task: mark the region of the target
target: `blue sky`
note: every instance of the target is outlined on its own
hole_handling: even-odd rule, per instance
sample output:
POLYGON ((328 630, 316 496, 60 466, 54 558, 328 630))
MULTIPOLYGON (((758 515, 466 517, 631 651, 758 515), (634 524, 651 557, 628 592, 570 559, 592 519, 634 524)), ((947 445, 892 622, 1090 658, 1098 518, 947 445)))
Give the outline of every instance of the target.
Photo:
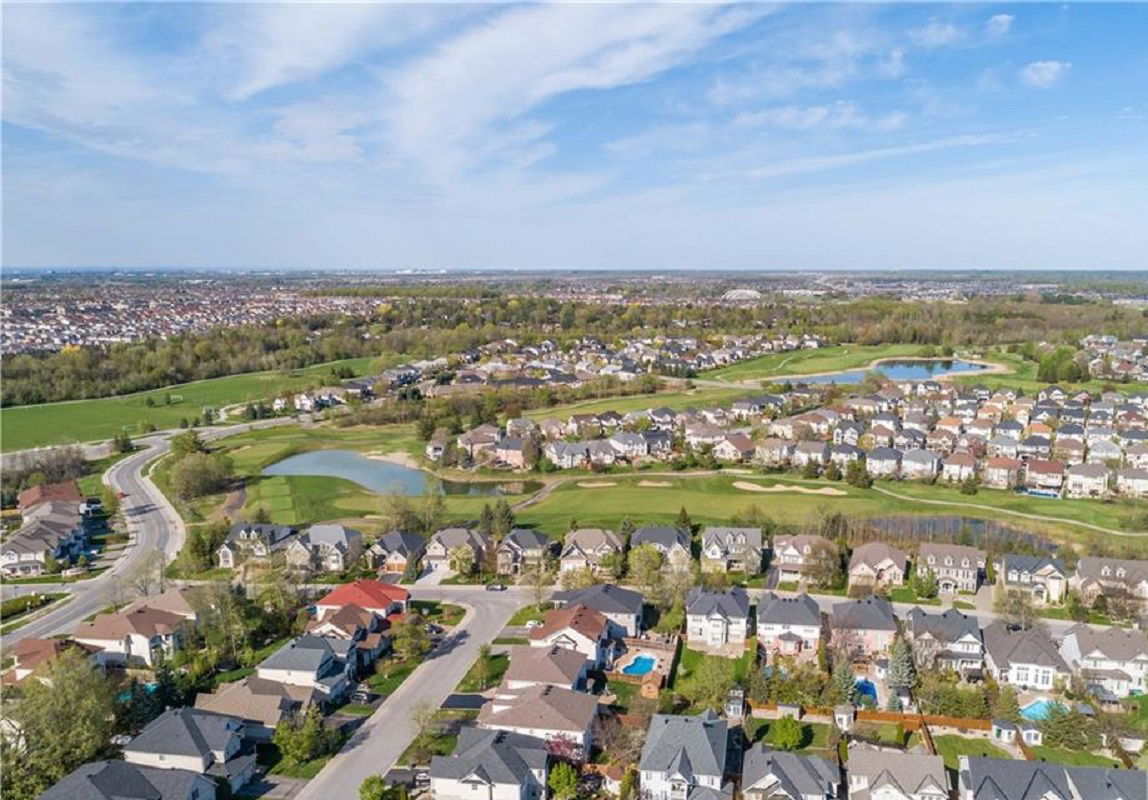
POLYGON ((1148 5, 612 4, 510 5, 328 4, 6 5, 3 30, 4 266, 407 267, 1017 268, 1146 268, 1148 262, 1148 5))

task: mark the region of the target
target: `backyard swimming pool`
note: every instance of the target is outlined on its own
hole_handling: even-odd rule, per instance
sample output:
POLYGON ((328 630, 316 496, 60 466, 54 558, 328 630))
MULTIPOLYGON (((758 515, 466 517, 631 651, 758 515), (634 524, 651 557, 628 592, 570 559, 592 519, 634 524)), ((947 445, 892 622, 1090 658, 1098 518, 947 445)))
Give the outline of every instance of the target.
POLYGON ((629 664, 622 668, 621 672, 626 675, 643 676, 652 672, 657 664, 657 657, 650 655, 643 654, 635 657, 629 664))
POLYGON ((1020 711, 1021 716, 1031 721, 1041 721, 1047 718, 1052 707, 1058 704, 1054 701, 1047 698, 1042 698, 1026 705, 1020 711))

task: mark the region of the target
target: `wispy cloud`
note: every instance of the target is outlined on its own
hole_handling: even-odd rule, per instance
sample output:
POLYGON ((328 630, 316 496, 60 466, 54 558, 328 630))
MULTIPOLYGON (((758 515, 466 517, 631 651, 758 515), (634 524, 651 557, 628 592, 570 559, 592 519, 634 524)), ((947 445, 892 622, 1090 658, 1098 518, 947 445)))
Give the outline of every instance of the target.
POLYGON ((896 111, 882 115, 874 116, 863 111, 853 102, 839 101, 831 105, 807 106, 783 106, 741 113, 735 119, 735 124, 744 127, 767 125, 794 130, 837 129, 856 129, 888 132, 903 127, 908 117, 904 112, 896 111))
POLYGON ((1005 36, 1010 30, 1015 18, 1013 15, 1002 13, 993 15, 986 20, 985 27, 985 31, 988 36, 992 38, 999 38, 1005 36))
POLYGON ((1019 70, 1019 77, 1023 84, 1036 88, 1049 88, 1060 82, 1068 73, 1072 66, 1070 62, 1051 60, 1029 62, 1019 70))
POLYGON ((909 32, 910 39, 919 46, 925 48, 935 48, 944 46, 954 43, 964 35, 962 30, 953 23, 932 20, 924 26, 909 32))

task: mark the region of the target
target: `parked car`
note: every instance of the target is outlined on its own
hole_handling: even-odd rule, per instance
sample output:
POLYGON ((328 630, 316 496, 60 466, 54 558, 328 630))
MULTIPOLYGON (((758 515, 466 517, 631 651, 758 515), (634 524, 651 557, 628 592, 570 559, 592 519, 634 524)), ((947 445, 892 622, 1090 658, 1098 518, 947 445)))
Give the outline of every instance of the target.
POLYGON ((497 583, 486 585, 486 591, 498 592, 504 591, 508 588, 505 584, 497 583))
POLYGON ((368 691, 359 690, 350 695, 353 702, 361 704, 369 704, 378 696, 368 691))
POLYGON ((540 627, 544 624, 539 620, 530 620, 526 622, 524 627, 528 630, 532 630, 540 627))

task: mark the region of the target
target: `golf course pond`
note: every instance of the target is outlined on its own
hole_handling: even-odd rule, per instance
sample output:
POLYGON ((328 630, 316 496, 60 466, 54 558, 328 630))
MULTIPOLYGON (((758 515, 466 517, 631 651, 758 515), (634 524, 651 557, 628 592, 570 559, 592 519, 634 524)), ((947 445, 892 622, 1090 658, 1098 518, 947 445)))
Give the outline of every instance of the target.
POLYGON ((291 456, 265 468, 261 474, 269 476, 316 476, 346 479, 374 492, 385 494, 423 495, 429 490, 448 495, 491 496, 530 494, 541 488, 542 484, 536 481, 473 482, 441 480, 422 470, 380 459, 367 457, 354 450, 313 450, 291 456))
POLYGON ((976 373, 989 369, 986 364, 957 359, 930 359, 898 358, 878 361, 865 369, 851 370, 803 377, 795 376, 791 381, 813 384, 823 384, 834 383, 842 385, 862 383, 870 372, 879 372, 889 380, 898 381, 926 380, 944 375, 976 373))

